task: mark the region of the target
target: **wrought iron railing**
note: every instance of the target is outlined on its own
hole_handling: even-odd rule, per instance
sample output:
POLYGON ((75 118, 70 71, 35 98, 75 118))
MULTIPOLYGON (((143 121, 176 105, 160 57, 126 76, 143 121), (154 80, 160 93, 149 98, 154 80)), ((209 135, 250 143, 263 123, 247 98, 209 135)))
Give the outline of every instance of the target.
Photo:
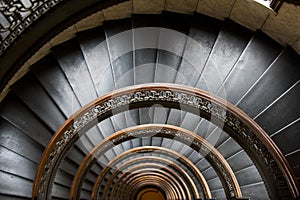
POLYGON ((30 25, 44 14, 63 0, 0 0, 0 55, 2 55, 6 50, 30 25))

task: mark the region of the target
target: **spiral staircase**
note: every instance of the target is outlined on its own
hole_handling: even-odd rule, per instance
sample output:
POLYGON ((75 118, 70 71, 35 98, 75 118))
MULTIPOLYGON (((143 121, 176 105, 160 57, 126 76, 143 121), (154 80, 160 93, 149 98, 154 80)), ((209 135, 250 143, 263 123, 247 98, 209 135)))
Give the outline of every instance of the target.
MULTIPOLYGON (((81 110, 95 104, 109 94, 111 98, 127 91, 148 88, 150 92, 161 86, 175 92, 176 87, 202 94, 209 94, 211 99, 224 99, 226 107, 238 108, 244 116, 250 118, 258 124, 278 148, 288 164, 295 181, 294 190, 299 189, 300 172, 299 167, 300 154, 299 149, 300 109, 300 55, 289 46, 282 46, 260 30, 252 31, 229 19, 221 20, 198 13, 191 15, 165 11, 160 14, 134 14, 129 18, 104 21, 103 25, 79 32, 76 36, 51 48, 50 52, 34 63, 23 77, 11 86, 11 90, 1 102, 0 113, 0 199, 92 199, 96 180, 102 179, 96 191, 98 198, 125 199, 147 199, 141 192, 163 199, 171 199, 172 195, 166 191, 178 182, 177 187, 182 188, 187 185, 187 190, 178 192, 182 199, 298 199, 300 194, 292 194, 284 179, 274 179, 274 189, 255 156, 248 153, 253 150, 245 149, 244 142, 235 138, 227 127, 212 116, 208 117, 186 109, 185 105, 171 106, 167 103, 153 102, 125 108, 113 111, 101 120, 81 131, 56 164, 47 191, 42 198, 34 197, 34 190, 37 172, 45 170, 39 164, 51 145, 51 138, 61 132, 64 127, 80 118, 81 110), (118 143, 114 142, 110 148, 98 157, 94 155, 96 147, 108 138, 136 128, 141 129, 154 130, 158 127, 163 130, 164 125, 177 132, 196 134, 212 147, 211 151, 222 157, 236 180, 241 194, 231 196, 217 167, 198 149, 193 148, 193 143, 182 142, 188 135, 180 139, 152 134, 139 136, 118 143), (139 177, 132 172, 123 181, 127 167, 123 171, 119 168, 134 161, 133 166, 147 166, 139 172, 147 184, 132 189, 131 185, 139 177), (102 178, 103 170, 119 155, 126 155, 123 161, 116 162, 102 178), (85 163, 86 159, 93 154, 96 158, 91 166, 85 163), (113 193, 113 184, 117 185, 119 179, 120 193, 113 193), (170 150, 178 157, 173 158, 161 152, 170 150), (82 176, 77 177, 84 166, 89 166, 82 176), (145 150, 138 153, 125 154, 140 148, 145 150), (81 180, 75 191, 76 177, 81 180), (194 187, 198 195, 191 196, 194 187), (175 172, 169 172, 171 167, 175 172), (160 152, 159 147, 165 150, 160 152), (200 182, 199 175, 203 176, 200 182)), ((277 162, 270 157, 271 163, 277 162)))

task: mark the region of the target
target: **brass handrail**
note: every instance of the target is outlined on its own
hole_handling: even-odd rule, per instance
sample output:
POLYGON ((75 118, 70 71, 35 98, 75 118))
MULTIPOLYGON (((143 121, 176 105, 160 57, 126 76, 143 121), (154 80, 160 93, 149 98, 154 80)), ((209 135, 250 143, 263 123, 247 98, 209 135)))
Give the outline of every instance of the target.
MULTIPOLYGON (((107 182, 103 191, 102 200, 105 200, 106 197, 111 183, 123 169, 129 168, 122 173, 122 174, 125 179, 124 181, 127 180, 125 176, 128 175, 127 178, 133 178, 133 176, 138 174, 144 170, 153 171, 159 171, 163 174, 165 175, 169 174, 169 179, 175 181, 176 179, 178 183, 177 186, 180 187, 179 192, 182 191, 186 191, 185 195, 187 199, 191 199, 191 194, 189 193, 189 189, 184 180, 177 174, 166 165, 161 163, 149 163, 149 159, 153 159, 153 161, 161 162, 170 164, 173 167, 181 173, 183 173, 183 170, 180 170, 180 167, 175 165, 171 162, 166 159, 159 158, 155 157, 146 157, 146 159, 145 163, 140 163, 142 158, 137 158, 132 160, 134 161, 131 163, 126 162, 126 163, 118 168, 118 171, 114 172, 110 177, 107 182)), ((198 198, 197 190, 196 189, 195 185, 191 182, 188 184, 193 184, 192 189, 194 197, 198 198)), ((115 190, 113 188, 110 193, 113 194, 115 190)), ((183 175, 185 179, 186 177, 187 179, 188 175, 183 175)), ((112 196, 111 194, 110 199, 111 200, 113 200, 112 196)), ((145 174, 141 174, 141 176, 147 175, 145 174)))
MULTIPOLYGON (((165 192, 168 200, 174 200, 183 199, 181 193, 181 189, 179 188, 175 188, 174 184, 175 184, 176 180, 175 182, 166 177, 154 172, 153 172, 147 176, 136 177, 133 184, 136 188, 139 188, 141 184, 142 185, 154 185, 162 189, 164 189, 165 192)), ((124 199, 125 198, 123 197, 127 195, 123 193, 124 194, 121 193, 120 188, 117 188, 117 185, 120 181, 122 177, 121 177, 115 182, 118 183, 114 185, 112 191, 118 190, 114 193, 116 193, 116 197, 120 197, 120 199, 124 199)), ((124 176, 128 174, 126 173, 127 174, 123 174, 120 176, 124 176)))
POLYGON ((123 142, 136 138, 153 136, 157 137, 170 138, 188 145, 197 152, 201 154, 211 165, 219 176, 222 183, 227 196, 229 198, 235 197, 236 198, 241 198, 242 196, 241 191, 235 176, 232 170, 227 162, 221 154, 211 145, 204 139, 198 135, 188 130, 171 125, 153 124, 149 124, 145 125, 141 125, 121 130, 109 136, 103 140, 84 158, 79 167, 73 179, 72 185, 70 191, 71 199, 77 199, 77 195, 79 198, 80 189, 84 178, 87 173, 92 166, 97 160, 101 156, 113 145, 117 145, 123 142))
MULTIPOLYGON (((184 193, 184 189, 179 185, 180 183, 175 180, 168 177, 160 170, 156 169, 145 169, 144 172, 148 174, 134 174, 129 177, 134 180, 131 183, 127 188, 123 187, 121 187, 126 185, 120 185, 122 186, 120 187, 116 187, 119 185, 115 184, 113 185, 112 192, 114 192, 118 198, 119 196, 121 200, 122 199, 128 199, 128 197, 127 193, 124 193, 125 190, 129 191, 131 196, 134 196, 134 190, 138 190, 139 188, 138 184, 143 183, 145 184, 148 183, 148 185, 157 181, 157 179, 161 178, 161 181, 165 179, 165 183, 161 183, 157 184, 157 188, 162 188, 166 187, 172 192, 166 193, 166 196, 172 196, 172 193, 175 194, 179 194, 176 196, 180 196, 177 198, 173 198, 174 200, 183 199, 190 199, 186 197, 184 193), (171 186, 175 184, 178 185, 178 188, 174 188, 174 185, 173 187, 171 186), (149 177, 152 176, 152 180, 153 181, 149 182, 149 177), (167 185, 168 181, 170 183, 175 183, 173 184, 167 185)), ((123 177, 119 177, 116 183, 121 181, 123 177)), ((127 171, 124 175, 128 175, 127 171)), ((144 171, 140 170, 141 173, 144 171)), ((112 199, 111 197, 110 195, 110 200, 112 199)))
POLYGON ((116 163, 121 162, 128 157, 134 156, 135 154, 142 153, 146 153, 151 152, 158 153, 162 155, 166 155, 175 159, 179 161, 181 164, 186 166, 189 171, 191 171, 194 176, 200 184, 204 193, 206 199, 210 199, 212 198, 210 190, 208 185, 205 179, 197 167, 188 159, 183 155, 173 150, 167 149, 167 148, 151 146, 144 146, 142 147, 137 147, 126 151, 112 159, 101 171, 98 176, 94 184, 94 185, 92 193, 92 199, 98 199, 98 192, 102 180, 108 172, 116 163))

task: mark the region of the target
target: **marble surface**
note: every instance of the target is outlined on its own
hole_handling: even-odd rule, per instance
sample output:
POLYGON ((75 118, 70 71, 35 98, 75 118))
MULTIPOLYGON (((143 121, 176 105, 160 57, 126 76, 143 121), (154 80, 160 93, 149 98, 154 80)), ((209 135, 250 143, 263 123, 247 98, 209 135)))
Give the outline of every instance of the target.
POLYGON ((165 3, 165 10, 170 11, 181 13, 187 14, 191 14, 195 12, 197 9, 197 5, 199 0, 183 0, 179 1, 173 0, 166 0, 165 3))
POLYGON ((199 0, 197 10, 199 12, 219 19, 223 19, 226 17, 228 17, 234 4, 235 0, 199 0))
POLYGON ((248 28, 249 29, 254 31, 261 28, 265 21, 272 12, 270 9, 263 5, 255 1, 251 0, 237 0, 234 5, 230 14, 229 18, 238 23, 248 28))
POLYGON ((131 1, 128 1, 115 5, 103 10, 104 20, 114 20, 127 18, 131 17, 131 15, 133 12, 133 2, 131 1))
POLYGON ((133 12, 136 14, 148 13, 149 14, 160 14, 163 9, 164 11, 165 1, 166 0, 133 0, 133 12), (145 6, 146 5, 148 6, 145 6))
POLYGON ((285 3, 284 3, 282 7, 280 9, 277 15, 275 14, 271 14, 267 20, 261 30, 274 39, 283 44, 287 44, 292 45, 299 39, 300 35, 300 6, 296 6, 291 4, 285 3))

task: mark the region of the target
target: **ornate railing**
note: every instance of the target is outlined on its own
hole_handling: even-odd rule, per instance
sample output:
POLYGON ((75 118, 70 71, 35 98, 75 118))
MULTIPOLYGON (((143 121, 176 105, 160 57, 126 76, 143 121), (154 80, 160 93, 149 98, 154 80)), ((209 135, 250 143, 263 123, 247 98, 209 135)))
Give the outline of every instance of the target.
POLYGON ((129 109, 148 107, 158 104, 171 108, 187 111, 196 114, 209 120, 214 118, 211 122, 220 127, 226 132, 242 146, 247 154, 251 157, 260 171, 272 199, 285 199, 288 195, 290 199, 299 197, 299 186, 295 176, 287 161, 278 148, 265 132, 247 115, 237 108, 224 100, 218 98, 198 89, 172 84, 150 84, 146 85, 139 85, 121 89, 98 98, 81 109, 65 122, 53 137, 43 155, 38 167, 33 186, 33 199, 49 199, 51 188, 58 165, 61 161, 67 151, 78 138, 82 134, 91 127, 113 115, 129 109))
POLYGON ((198 135, 187 130, 175 126, 169 125, 150 124, 146 125, 142 125, 121 130, 113 134, 101 141, 85 158, 81 163, 74 177, 72 185, 70 192, 71 196, 70 199, 78 199, 80 193, 80 189, 82 185, 84 177, 99 157, 114 146, 135 138, 144 137, 152 137, 152 136, 172 139, 180 142, 191 147, 193 149, 207 159, 207 160, 214 169, 219 176, 224 188, 226 194, 228 198, 241 198, 242 196, 241 191, 235 176, 232 170, 227 162, 217 149, 216 149, 211 145, 204 139, 198 135))
POLYGON ((6 50, 30 25, 44 14, 63 0, 0 0, 0 55, 2 55, 6 50))
POLYGON ((198 183, 201 188, 198 190, 203 190, 204 195, 206 199, 211 199, 212 197, 209 187, 204 177, 198 168, 188 158, 181 154, 173 150, 167 148, 154 146, 143 146, 141 147, 137 147, 126 151, 120 154, 115 157, 102 169, 97 178, 94 184, 92 194, 92 199, 100 199, 99 195, 99 191, 102 185, 105 184, 104 179, 109 172, 117 171, 115 166, 119 163, 125 160, 131 161, 131 158, 137 155, 155 155, 163 155, 167 157, 177 161, 176 164, 181 166, 185 166, 188 171, 192 173, 193 176, 198 183))

